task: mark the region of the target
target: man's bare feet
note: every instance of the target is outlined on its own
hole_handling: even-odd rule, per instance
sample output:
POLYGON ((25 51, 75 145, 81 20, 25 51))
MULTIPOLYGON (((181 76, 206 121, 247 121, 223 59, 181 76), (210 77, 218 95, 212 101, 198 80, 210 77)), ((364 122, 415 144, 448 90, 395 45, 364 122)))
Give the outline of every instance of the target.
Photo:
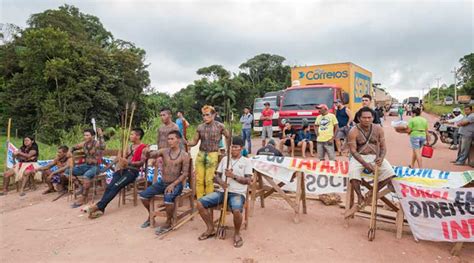
POLYGON ((48 194, 54 192, 55 192, 55 190, 50 188, 48 189, 42 193, 43 195, 48 194))

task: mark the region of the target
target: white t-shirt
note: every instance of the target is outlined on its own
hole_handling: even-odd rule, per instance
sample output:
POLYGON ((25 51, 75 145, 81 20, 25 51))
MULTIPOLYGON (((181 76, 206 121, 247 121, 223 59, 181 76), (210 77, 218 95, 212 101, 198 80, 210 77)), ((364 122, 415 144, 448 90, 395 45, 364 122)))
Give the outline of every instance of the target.
MULTIPOLYGON (((239 159, 231 159, 230 164, 230 169, 232 169, 235 176, 243 177, 246 175, 252 175, 253 171, 252 163, 250 159, 243 157, 239 159)), ((247 185, 242 184, 231 178, 228 178, 227 181, 229 186, 228 187, 229 192, 245 195, 247 190, 247 185)), ((227 164, 227 155, 221 161, 217 169, 217 172, 222 173, 222 179, 225 183, 225 172, 227 164)), ((223 189, 219 189, 219 191, 223 191, 223 189)))

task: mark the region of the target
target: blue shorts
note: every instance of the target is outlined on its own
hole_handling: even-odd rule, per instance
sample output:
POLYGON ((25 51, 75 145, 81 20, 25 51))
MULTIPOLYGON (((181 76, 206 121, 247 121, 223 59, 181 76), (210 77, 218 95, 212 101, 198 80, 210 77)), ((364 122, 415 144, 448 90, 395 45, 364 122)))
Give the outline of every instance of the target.
MULTIPOLYGON (((224 199, 224 192, 214 192, 204 196, 198 200, 203 206, 205 208, 209 208, 217 206, 223 203, 224 199)), ((228 206, 232 211, 237 210, 241 212, 243 211, 243 206, 245 202, 245 197, 241 194, 228 192, 228 206)))
POLYGON ((155 183, 150 186, 145 190, 139 194, 139 195, 141 199, 145 199, 147 200, 152 198, 156 195, 160 195, 163 194, 164 196, 164 203, 167 204, 174 204, 174 200, 182 193, 183 188, 183 184, 181 183, 175 186, 172 193, 165 193, 166 188, 172 183, 165 183, 160 181, 155 183))
POLYGON ((414 149, 421 149, 425 143, 426 142, 426 138, 424 137, 410 137, 411 148, 414 149))
POLYGON ((80 164, 82 165, 74 166, 72 174, 75 176, 83 176, 89 179, 91 179, 96 175, 99 173, 99 167, 98 165, 80 164))

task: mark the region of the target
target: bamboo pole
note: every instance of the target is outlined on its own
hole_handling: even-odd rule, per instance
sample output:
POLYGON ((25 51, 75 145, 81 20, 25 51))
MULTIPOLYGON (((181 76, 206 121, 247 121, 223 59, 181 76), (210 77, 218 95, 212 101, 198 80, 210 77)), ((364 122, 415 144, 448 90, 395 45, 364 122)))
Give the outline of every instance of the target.
POLYGON ((6 149, 6 156, 5 163, 4 172, 6 172, 8 168, 7 169, 8 161, 8 147, 10 142, 11 132, 11 127, 12 119, 10 118, 8 119, 7 132, 6 149))

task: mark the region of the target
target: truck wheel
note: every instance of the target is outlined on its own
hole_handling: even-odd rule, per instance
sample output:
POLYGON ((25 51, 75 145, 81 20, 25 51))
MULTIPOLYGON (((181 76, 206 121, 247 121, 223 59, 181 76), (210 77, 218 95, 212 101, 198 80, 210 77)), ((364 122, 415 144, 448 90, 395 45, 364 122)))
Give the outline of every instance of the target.
POLYGON ((433 131, 428 131, 430 135, 430 141, 428 142, 429 146, 434 146, 438 140, 438 135, 433 131))

